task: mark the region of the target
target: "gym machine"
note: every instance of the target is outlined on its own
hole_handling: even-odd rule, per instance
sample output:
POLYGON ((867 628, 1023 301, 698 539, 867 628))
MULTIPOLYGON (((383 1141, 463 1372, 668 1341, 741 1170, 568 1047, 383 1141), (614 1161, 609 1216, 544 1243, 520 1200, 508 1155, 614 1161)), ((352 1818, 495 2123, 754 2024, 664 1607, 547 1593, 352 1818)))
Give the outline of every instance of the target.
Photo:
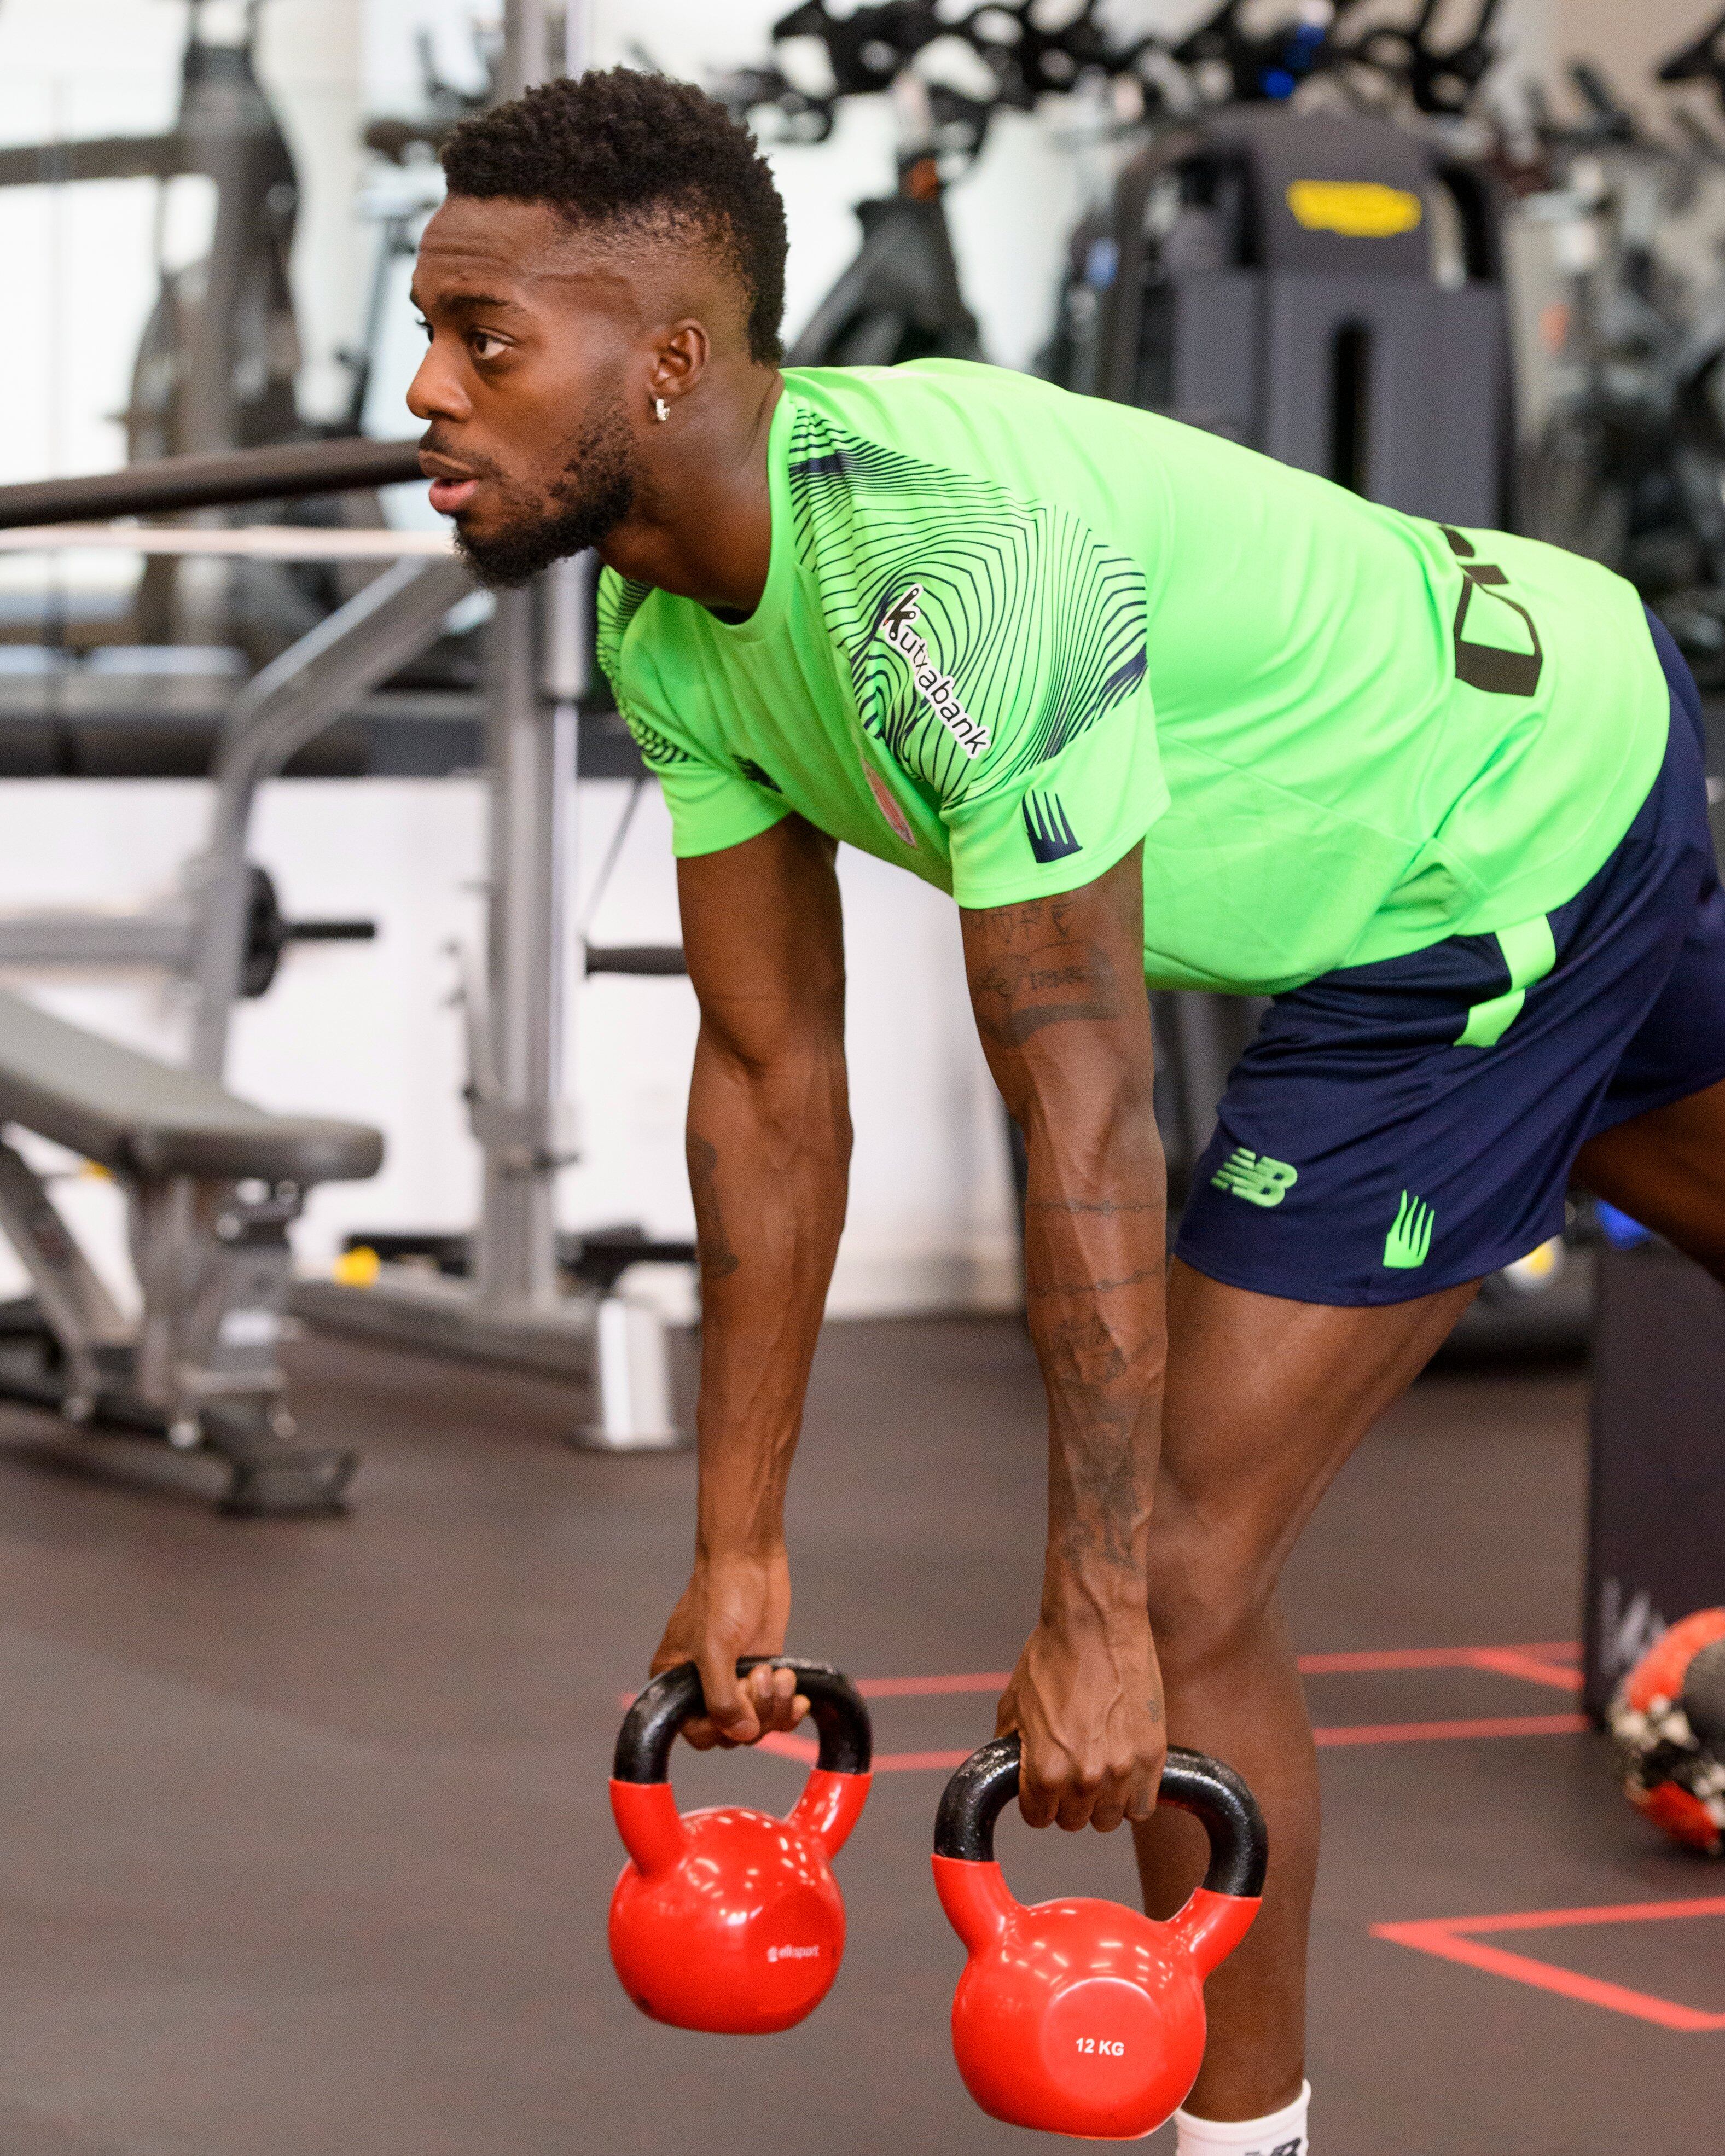
MULTIPOLYGON (((1725 171, 1725 141, 1691 108, 1674 106, 1666 133, 1649 128, 1594 66, 1578 61, 1568 69, 1582 116, 1563 123, 1542 111, 1538 140, 1550 172, 1540 207, 1548 223, 1566 229, 1572 267, 1553 311, 1564 333, 1551 359, 1557 397, 1524 454, 1522 526, 1532 535, 1599 560, 1630 578, 1670 626, 1705 690, 1725 688, 1725 277, 1695 286, 1665 258, 1661 243, 1666 226, 1694 205, 1702 181, 1725 171)), ((1657 80, 1669 87, 1707 85, 1725 100, 1725 16, 1657 69, 1657 80)))
MULTIPOLYGON (((693 1265, 692 1244, 655 1241, 628 1230, 560 1243, 553 1214, 557 1177, 576 1157, 577 1141, 562 1089, 562 1056, 574 947, 565 869, 578 762, 578 714, 593 690, 591 555, 559 564, 526 590, 500 593, 490 629, 485 732, 491 792, 488 938, 484 979, 465 988, 471 1061, 469 1095, 473 1128, 485 1159, 480 1214, 462 1276, 386 1262, 369 1286, 301 1282, 294 1306, 311 1324, 561 1376, 587 1387, 588 1407, 578 1442, 603 1450, 655 1450, 686 1441, 673 1419, 666 1325, 657 1307, 619 1291, 626 1268, 641 1261, 693 1265)), ((551 12, 541 0, 511 0, 495 88, 500 99, 515 95, 554 73, 551 12)), ((681 972, 679 950, 634 948, 586 954, 585 969, 651 976, 681 972)), ((576 73, 585 64, 588 29, 582 8, 564 11, 564 65, 576 73)), ((407 1250, 412 1239, 378 1239, 373 1247, 407 1250)))
POLYGON ((321 1181, 362 1179, 375 1173, 383 1157, 381 1134, 357 1123, 270 1116, 210 1081, 122 1047, 0 992, 0 1121, 66 1147, 109 1173, 126 1192, 131 1256, 143 1303, 136 1322, 124 1317, 55 1206, 49 1181, 9 1139, 0 1141, 0 1227, 29 1274, 34 1295, 0 1310, 0 1393, 55 1409, 74 1427, 116 1426, 162 1435, 180 1451, 208 1450, 228 1468, 223 1510, 244 1516, 338 1511, 358 1458, 349 1450, 296 1447, 277 1349, 283 1335, 292 1264, 287 1232, 309 1188, 321 1181))
POLYGON ((1381 119, 1307 115, 1267 105, 1230 110, 1154 143, 1122 174, 1106 228, 1088 237, 1086 279, 1095 330, 1076 355, 1081 387, 1220 433, 1398 509, 1466 526, 1502 523, 1509 451, 1507 336, 1495 216, 1482 181, 1411 131, 1381 119))
MULTIPOLYGON (((157 182, 157 297, 137 344, 124 416, 128 459, 134 463, 316 439, 326 431, 301 418, 295 393, 302 348, 289 269, 301 192, 294 157, 280 119, 255 71, 255 49, 261 0, 249 0, 238 38, 206 34, 205 0, 190 0, 174 125, 160 134, 51 141, 0 148, 0 187, 59 187, 123 178, 157 182), (193 176, 213 184, 216 207, 208 251, 199 261, 176 266, 166 256, 168 187, 193 176)), ((254 557, 229 563, 222 575, 188 585, 173 557, 150 560, 131 602, 131 640, 151 644, 237 641, 260 664, 336 603, 351 578, 333 565, 295 567, 254 557)), ((382 522, 374 503, 320 503, 314 513, 330 521, 382 522)))
MULTIPOLYGON (((552 1209, 556 1177, 574 1154, 559 1078, 571 938, 564 869, 575 769, 577 711, 588 665, 590 557, 560 565, 531 591, 501 595, 490 639, 493 671, 486 723, 492 787, 489 937, 484 981, 470 989, 472 1124, 485 1163, 481 1212, 468 1277, 450 1279, 387 1265, 370 1286, 299 1282, 291 1306, 310 1322, 557 1374, 587 1387, 586 1441, 618 1450, 680 1441, 671 1419, 665 1327, 656 1309, 618 1291, 621 1275, 634 1262, 692 1263, 693 1248, 621 1232, 560 1250, 552 1209), (561 1291, 561 1257, 570 1256, 578 1291, 561 1291)), ((62 963, 79 950, 93 961, 177 964, 193 988, 193 1070, 208 1083, 220 1077, 232 1003, 258 958, 256 880, 246 860, 246 829, 257 787, 352 701, 434 639, 471 580, 445 542, 428 559, 420 534, 373 534, 375 552, 398 546, 404 557, 249 684, 235 703, 217 766, 210 837, 176 907, 133 921, 38 917, 0 924, 0 961, 62 963)), ((0 527, 33 526, 20 539, 50 543, 55 526, 96 517, 283 498, 348 484, 362 469, 376 485, 418 478, 417 445, 346 441, 281 446, 218 458, 173 459, 112 475, 0 490, 0 527)), ((630 948, 590 954, 589 970, 661 974, 680 953, 630 948)), ((152 535, 131 528, 114 537, 150 544, 152 535)))
MULTIPOLYGON (((246 978, 270 971, 292 927, 280 921, 268 880, 244 860, 245 827, 255 787, 306 737, 424 643, 470 586, 465 570, 450 561, 409 562, 387 572, 240 695, 220 771, 213 839, 179 907, 137 917, 48 916, 0 924, 0 963, 163 963, 188 973, 199 992, 190 1070, 129 1050, 10 994, 0 994, 0 1121, 67 1148, 110 1174, 124 1190, 141 1314, 126 1318, 56 1208, 50 1182, 9 1139, 0 1141, 0 1224, 30 1276, 33 1295, 0 1312, 0 1393, 54 1409, 74 1427, 111 1426, 164 1435, 177 1450, 210 1452, 228 1466, 224 1510, 246 1516, 339 1510, 357 1457, 351 1450, 296 1448, 277 1348, 285 1329, 292 1263, 287 1230, 316 1183, 370 1178, 383 1157, 381 1134, 357 1123, 270 1116, 228 1092, 221 1082, 228 1010, 246 978)), ((418 469, 413 444, 337 442, 158 461, 126 472, 0 489, 0 526, 23 544, 52 545, 82 536, 75 520, 210 506, 410 477, 418 469)), ((163 535, 179 547, 238 536, 178 526, 163 535)), ((134 526, 117 536, 147 548, 153 535, 134 526)), ((361 924, 318 924, 352 934, 361 924)))

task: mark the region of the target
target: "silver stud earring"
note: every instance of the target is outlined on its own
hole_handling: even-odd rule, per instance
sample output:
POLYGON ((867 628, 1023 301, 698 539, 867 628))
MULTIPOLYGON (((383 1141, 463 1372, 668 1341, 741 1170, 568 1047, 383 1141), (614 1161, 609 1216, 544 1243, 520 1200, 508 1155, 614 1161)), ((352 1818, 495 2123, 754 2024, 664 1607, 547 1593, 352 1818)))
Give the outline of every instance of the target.
POLYGON ((660 424, 667 423, 670 416, 670 408, 663 397, 655 397, 654 401, 654 409, 656 420, 660 424))

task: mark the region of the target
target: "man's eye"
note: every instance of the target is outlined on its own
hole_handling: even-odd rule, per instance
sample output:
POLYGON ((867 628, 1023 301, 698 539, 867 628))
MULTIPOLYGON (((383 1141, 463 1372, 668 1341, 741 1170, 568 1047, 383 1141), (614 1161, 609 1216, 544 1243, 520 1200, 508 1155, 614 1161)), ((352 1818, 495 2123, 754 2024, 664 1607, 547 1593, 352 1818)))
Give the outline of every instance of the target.
POLYGON ((481 362, 488 362, 498 357, 506 348, 504 339, 488 332, 479 331, 473 333, 471 342, 475 357, 481 362))

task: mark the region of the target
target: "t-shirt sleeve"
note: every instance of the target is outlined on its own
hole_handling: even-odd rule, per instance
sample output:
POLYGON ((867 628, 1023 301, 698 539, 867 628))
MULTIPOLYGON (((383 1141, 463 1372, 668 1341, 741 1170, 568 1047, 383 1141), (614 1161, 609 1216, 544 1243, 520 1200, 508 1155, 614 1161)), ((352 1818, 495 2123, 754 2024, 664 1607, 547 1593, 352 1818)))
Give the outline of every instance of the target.
POLYGON ((1041 506, 922 538, 913 576, 880 589, 860 687, 880 716, 878 732, 910 778, 932 793, 949 834, 953 893, 961 906, 986 909, 1075 889, 1102 875, 1142 839, 1169 803, 1158 750, 1147 651, 1147 609, 1142 568, 1065 511, 1041 506))
POLYGON ((647 767, 658 779, 673 822, 673 852, 678 859, 701 856, 741 844, 770 829, 791 812, 764 775, 750 773, 696 742, 690 730, 679 724, 669 699, 661 694, 649 654, 631 648, 627 632, 650 588, 625 583, 607 570, 599 582, 598 654, 622 715, 647 767))
MULTIPOLYGON (((1143 839, 1169 803, 1158 750, 1151 699, 1142 677, 1137 685, 1049 757, 1004 757, 1000 774, 978 773, 978 783, 942 808, 950 839, 954 897, 962 906, 976 909, 1014 904, 1078 888, 1106 873, 1143 839)), ((1034 735, 1034 711, 1025 731, 1034 735)))

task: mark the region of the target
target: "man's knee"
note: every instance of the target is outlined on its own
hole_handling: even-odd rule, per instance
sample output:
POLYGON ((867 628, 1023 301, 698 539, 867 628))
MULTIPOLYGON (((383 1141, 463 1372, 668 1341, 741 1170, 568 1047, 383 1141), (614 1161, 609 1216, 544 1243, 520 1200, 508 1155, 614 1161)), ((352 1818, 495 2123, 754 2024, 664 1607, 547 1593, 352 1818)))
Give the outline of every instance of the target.
POLYGON ((1275 1590, 1277 1568, 1236 1522, 1204 1520, 1189 1513, 1153 1524, 1148 1573, 1150 1620, 1164 1679, 1175 1679, 1223 1665, 1250 1645, 1263 1620, 1275 1590))

